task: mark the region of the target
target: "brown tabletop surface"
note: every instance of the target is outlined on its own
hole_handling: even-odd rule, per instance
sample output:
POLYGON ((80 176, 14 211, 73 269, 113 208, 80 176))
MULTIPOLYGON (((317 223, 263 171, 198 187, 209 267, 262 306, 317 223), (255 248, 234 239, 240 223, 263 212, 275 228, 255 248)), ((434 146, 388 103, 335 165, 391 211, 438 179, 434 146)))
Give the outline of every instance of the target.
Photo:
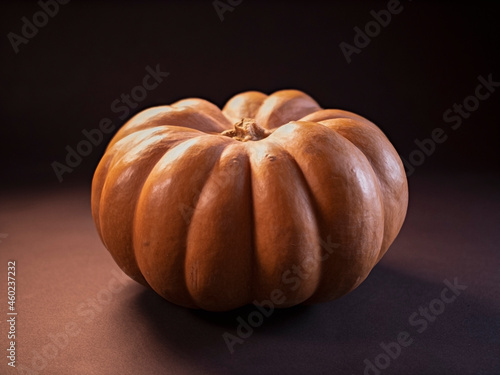
POLYGON ((223 338, 225 331, 236 336, 240 317, 245 321, 255 307, 250 306, 226 313, 211 313, 185 309, 166 302, 154 293, 124 276, 102 244, 95 230, 89 208, 90 194, 88 187, 63 186, 59 189, 3 191, 0 203, 0 273, 1 277, 0 312, 3 317, 0 326, 0 347, 7 353, 10 345, 7 294, 7 261, 15 261, 16 273, 15 334, 16 368, 11 368, 5 355, 0 362, 0 374, 334 374, 500 374, 500 301, 499 208, 498 179, 482 175, 440 176, 415 176, 410 178, 410 203, 407 219, 399 236, 387 254, 358 289, 338 300, 319 305, 275 311, 230 351, 223 338))

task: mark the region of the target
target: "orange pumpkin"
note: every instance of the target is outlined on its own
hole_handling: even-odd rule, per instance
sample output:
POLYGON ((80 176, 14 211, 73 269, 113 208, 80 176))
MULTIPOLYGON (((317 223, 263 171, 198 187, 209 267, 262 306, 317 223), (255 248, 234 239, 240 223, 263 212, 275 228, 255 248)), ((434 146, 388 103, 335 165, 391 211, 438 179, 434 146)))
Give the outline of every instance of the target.
POLYGON ((101 239, 121 269, 133 279, 151 288, 170 302, 187 307, 218 311, 227 310, 282 294, 279 307, 332 300, 348 293, 363 281, 397 236, 406 215, 408 192, 405 172, 398 154, 379 128, 363 117, 346 111, 321 108, 311 97, 297 90, 282 90, 268 96, 259 92, 244 92, 230 99, 223 110, 203 99, 185 99, 170 105, 150 108, 131 118, 114 136, 96 170, 92 186, 92 213, 101 239))

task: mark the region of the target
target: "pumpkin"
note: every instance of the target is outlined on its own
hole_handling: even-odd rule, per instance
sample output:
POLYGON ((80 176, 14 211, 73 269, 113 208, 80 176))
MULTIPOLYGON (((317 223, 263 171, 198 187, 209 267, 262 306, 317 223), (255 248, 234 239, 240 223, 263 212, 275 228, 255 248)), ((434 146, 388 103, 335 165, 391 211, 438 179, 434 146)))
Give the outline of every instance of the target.
POLYGON ((213 311, 224 311, 280 296, 278 308, 328 301, 349 293, 363 281, 397 236, 406 215, 408 196, 406 175, 398 154, 379 128, 363 117, 343 110, 323 109, 309 96, 298 90, 282 90, 269 95, 254 91, 241 93, 231 98, 222 110, 206 100, 195 98, 181 100, 173 104, 146 109, 133 117, 117 132, 107 148, 95 172, 92 185, 92 214, 101 239, 120 268, 134 280, 151 288, 168 301, 182 306, 213 311))

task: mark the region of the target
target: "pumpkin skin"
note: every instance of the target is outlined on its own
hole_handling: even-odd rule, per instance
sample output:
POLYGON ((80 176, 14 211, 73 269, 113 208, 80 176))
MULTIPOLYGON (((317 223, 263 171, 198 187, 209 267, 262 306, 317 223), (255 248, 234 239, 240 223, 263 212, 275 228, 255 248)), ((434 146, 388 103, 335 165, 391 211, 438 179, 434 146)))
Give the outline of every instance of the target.
POLYGON ((404 168, 396 151, 379 128, 363 117, 346 111, 321 108, 311 97, 298 90, 282 90, 269 95, 254 91, 241 93, 230 99, 222 110, 204 99, 185 99, 171 105, 149 108, 130 119, 112 139, 96 170, 92 185, 92 214, 101 239, 120 268, 134 280, 151 288, 168 301, 182 306, 213 311, 223 311, 273 298, 282 292, 278 307, 287 307, 302 303, 325 302, 342 296, 359 286, 396 238, 405 218, 408 201, 408 188, 404 168))

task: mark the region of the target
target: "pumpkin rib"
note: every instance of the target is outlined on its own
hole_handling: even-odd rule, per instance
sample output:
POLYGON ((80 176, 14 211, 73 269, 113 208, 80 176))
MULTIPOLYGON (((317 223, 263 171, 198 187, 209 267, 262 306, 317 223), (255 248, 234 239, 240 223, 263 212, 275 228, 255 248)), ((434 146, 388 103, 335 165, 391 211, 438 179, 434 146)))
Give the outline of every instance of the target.
POLYGON ((255 118, 259 109, 264 100, 269 96, 259 91, 247 91, 234 96, 226 103, 222 110, 222 112, 227 119, 233 123, 237 122, 244 118, 255 118))
POLYGON ((314 258, 319 247, 317 232, 314 215, 310 210, 309 198, 303 187, 303 183, 288 184, 289 179, 283 176, 293 177, 294 182, 300 180, 300 174, 291 156, 280 144, 270 141, 268 136, 264 141, 251 143, 248 147, 252 172, 253 176, 259 175, 259 179, 253 178, 252 190, 254 206, 255 244, 254 248, 255 287, 255 293, 254 298, 258 301, 270 298, 274 290, 287 291, 286 299, 279 307, 285 307, 294 305, 306 300, 315 288, 316 284, 315 277, 318 273, 312 272, 312 277, 301 281, 292 288, 289 286, 294 278, 292 272, 298 268, 307 260, 314 258))
POLYGON ((378 128, 374 123, 364 117, 349 111, 337 109, 319 109, 321 110, 306 115, 298 121, 306 121, 319 123, 326 120, 341 119, 350 119, 358 122, 364 125, 373 127, 378 128))
POLYGON ((326 126, 332 124, 330 127, 339 133, 346 133, 346 127, 338 126, 332 125, 340 122, 355 124, 358 133, 355 137, 348 134, 341 134, 350 140, 366 155, 375 171, 380 184, 384 203, 384 239, 378 259, 378 262, 387 251, 399 232, 403 224, 408 204, 408 187, 403 165, 397 152, 380 128, 366 118, 348 111, 333 109, 326 109, 311 114, 303 118, 313 121, 317 121, 326 126), (384 153, 389 153, 391 161, 389 161, 385 164, 392 164, 392 173, 389 173, 382 163, 378 161, 384 153), (357 138, 363 138, 367 140, 368 150, 358 143, 357 138), (377 139, 379 144, 372 145, 377 139))
MULTIPOLYGON (((192 211, 192 215, 187 223, 185 239, 184 264, 184 278, 186 285, 186 289, 190 299, 191 299, 197 308, 202 308, 209 310, 217 311, 214 304, 206 304, 206 301, 202 301, 194 295, 199 283, 199 275, 198 268, 192 267, 192 262, 190 261, 191 253, 196 252, 189 248, 190 239, 190 235, 193 231, 193 219, 200 210, 199 204, 206 186, 211 177, 215 167, 220 160, 222 154, 232 141, 224 138, 224 142, 220 148, 216 147, 218 154, 213 160, 212 166, 204 171, 206 178, 201 179, 200 185, 198 189, 197 198, 193 203, 192 211), (195 284, 194 289, 190 283, 188 275, 192 278, 191 283, 195 284)), ((197 252, 204 256, 204 250, 197 252)), ((208 296, 202 294, 201 299, 208 296)), ((192 257, 196 260, 197 257, 192 257)))
MULTIPOLYGON (((348 142, 358 149, 367 159, 368 163, 375 175, 377 184, 379 188, 382 212, 382 219, 384 228, 383 235, 383 239, 380 250, 379 248, 376 264, 380 260, 384 253, 384 243, 386 235, 386 217, 387 213, 385 201, 385 191, 383 186, 383 182, 380 177, 379 170, 377 170, 374 164, 370 154, 366 152, 364 148, 359 146, 359 142, 357 142, 351 137, 348 136, 337 127, 330 125, 331 121, 342 120, 347 120, 359 127, 363 127, 365 128, 372 123, 360 122, 359 123, 358 119, 355 120, 350 117, 340 117, 330 120, 324 120, 318 123, 323 125, 334 131, 348 142)), ((357 115, 353 114, 357 117, 362 117, 357 115)), ((346 112, 345 110, 340 112, 346 112)))
POLYGON ((249 263, 250 272, 251 276, 250 289, 250 297, 247 302, 247 304, 252 303, 252 300, 256 294, 257 290, 255 281, 257 276, 256 259, 257 256, 256 251, 256 233, 255 216, 256 218, 254 199, 253 195, 254 187, 254 181, 251 161, 250 158, 251 157, 250 150, 246 147, 247 165, 249 172, 249 180, 248 178, 249 190, 248 196, 247 198, 251 209, 249 214, 250 228, 251 233, 250 242, 250 253, 251 260, 249 263))
POLYGON ((206 114, 216 123, 220 125, 223 129, 227 129, 231 127, 232 123, 222 112, 219 107, 212 103, 204 99, 198 98, 187 98, 178 101, 170 105, 175 108, 181 108, 188 107, 192 110, 206 114))
POLYGON ((138 195, 150 172, 156 163, 168 149, 189 138, 199 136, 194 132, 176 131, 176 136, 182 139, 167 137, 172 134, 172 129, 167 127, 158 127, 151 129, 147 129, 125 138, 115 145, 111 153, 113 157, 109 164, 104 185, 101 190, 100 198, 108 202, 99 212, 99 217, 103 232, 107 234, 104 238, 104 242, 113 257, 127 275, 143 284, 148 285, 138 267, 133 247, 133 224, 138 195))
POLYGON ((195 204, 188 230, 185 267, 188 290, 192 298, 200 308, 213 311, 228 310, 245 304, 251 297, 251 270, 249 266, 252 251, 251 246, 252 230, 250 226, 251 207, 247 199, 249 191, 248 177, 250 173, 247 154, 241 142, 228 142, 219 154, 199 192, 199 197, 195 204))
MULTIPOLYGON (((92 183, 92 204, 95 221, 99 234, 101 234, 100 215, 100 207, 102 207, 102 193, 106 186, 106 182, 108 178, 108 174, 114 165, 117 159, 119 159, 125 155, 128 151, 128 147, 122 146, 124 147, 117 146, 108 148, 100 162, 96 170, 92 183)), ((130 141, 137 143, 139 143, 147 133, 139 134, 135 138, 130 138, 122 143, 130 141)), ((107 246, 105 240, 101 237, 103 243, 107 246)))
POLYGON ((380 129, 372 124, 361 123, 356 120, 345 118, 336 118, 338 119, 325 120, 320 123, 330 128, 350 141, 366 156, 375 172, 381 189, 384 209, 384 238, 377 262, 380 260, 396 237, 403 223, 406 212, 407 202, 407 183, 403 173, 404 168, 396 151, 380 129), (402 206, 405 207, 403 213, 395 211, 402 206), (391 166, 392 174, 390 173, 388 165, 391 166), (396 190, 393 186, 397 186, 396 190))
POLYGON ((183 306, 198 307, 191 297, 186 282, 186 253, 189 224, 194 206, 199 197, 198 192, 206 181, 213 166, 222 150, 232 140, 205 135, 187 140, 177 145, 164 154, 152 170, 147 179, 140 194, 134 224, 134 246, 139 268, 145 278, 155 291, 166 299, 183 306), (166 210, 158 210, 159 207, 171 208, 166 210))
POLYGON ((100 222, 100 208, 103 206, 102 201, 102 191, 104 187, 107 177, 108 168, 115 154, 105 153, 102 158, 97 167, 93 179, 92 184, 91 205, 91 209, 93 218, 99 235, 103 243, 107 249, 106 241, 104 240, 100 222))
POLYGON ((294 121, 321 109, 318 103, 308 95, 298 90, 280 90, 268 96, 261 105, 256 115, 255 119, 259 126, 269 130, 276 128, 291 121, 294 121))
POLYGON ((320 224, 319 231, 324 248, 332 242, 341 246, 322 250, 328 250, 328 256, 321 263, 319 287, 307 302, 332 299, 344 294, 366 277, 372 264, 377 257, 382 236, 375 230, 382 214, 380 195, 374 177, 374 172, 365 156, 353 144, 336 132, 316 122, 292 122, 277 129, 270 138, 276 137, 290 152, 299 165, 313 193, 315 203, 319 209, 318 220, 320 224), (360 223, 357 218, 366 216, 364 206, 371 206, 373 214, 365 218, 365 223, 360 223), (364 188, 359 186, 358 178, 368 179, 364 188), (289 126, 295 127, 295 131, 290 131, 289 126), (322 186, 331 186, 327 191, 322 186), (351 207, 350 211, 344 208, 351 207), (344 187, 346 183, 350 188, 344 187))
POLYGON ((315 197, 311 187, 301 166, 295 157, 288 150, 284 148, 285 151, 289 154, 292 161, 295 165, 297 170, 300 174, 301 179, 303 183, 304 190, 308 197, 311 204, 317 235, 319 239, 318 250, 316 254, 314 254, 313 258, 316 262, 315 269, 313 272, 319 274, 319 276, 315 282, 315 286, 309 293, 307 297, 303 302, 305 302, 311 298, 316 293, 318 288, 320 284, 321 275, 323 272, 321 259, 322 247, 323 247, 322 243, 324 240, 321 235, 321 232, 318 217, 319 219, 319 208, 315 197))
POLYGON ((189 106, 180 106, 176 107, 170 106, 159 106, 147 109, 137 114, 127 121, 118 131, 110 142, 108 148, 112 147, 115 143, 129 135, 133 134, 141 130, 162 126, 176 126, 188 128, 206 133, 212 132, 219 133, 227 129, 223 125, 217 122, 214 118, 203 112, 199 112, 189 106))

